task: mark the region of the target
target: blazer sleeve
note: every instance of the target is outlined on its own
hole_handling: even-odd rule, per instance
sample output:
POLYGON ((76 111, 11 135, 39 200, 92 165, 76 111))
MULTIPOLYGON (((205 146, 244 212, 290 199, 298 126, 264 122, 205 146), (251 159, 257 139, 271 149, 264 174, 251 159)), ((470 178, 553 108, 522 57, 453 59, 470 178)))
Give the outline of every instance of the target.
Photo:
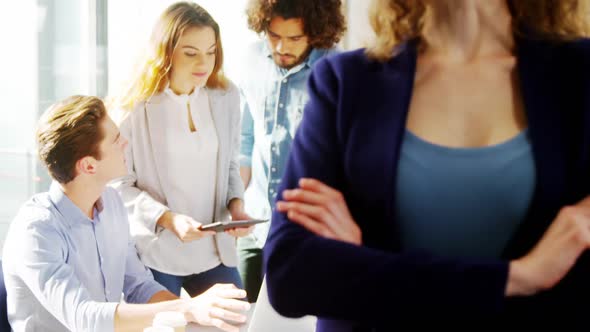
MULTIPOLYGON (((126 164, 128 171, 128 175, 116 180, 111 183, 111 186, 117 190, 121 197, 125 205, 130 221, 138 221, 144 223, 148 229, 155 233, 157 232, 157 221, 165 212, 170 211, 168 207, 152 197, 149 193, 136 186, 137 180, 135 171, 133 153, 133 137, 131 121, 132 115, 128 115, 121 123, 119 127, 122 136, 128 140, 128 145, 125 151, 126 164)), ((138 109, 133 112, 138 112, 138 109)))
POLYGON ((229 110, 231 114, 230 118, 232 122, 231 125, 232 132, 231 133, 231 148, 228 182, 228 190, 226 202, 226 207, 233 198, 238 198, 243 200, 244 192, 244 187, 243 182, 240 176, 240 143, 241 139, 240 130, 241 125, 240 108, 240 97, 238 89, 232 84, 230 88, 229 96, 229 110))
MULTIPOLYGON (((274 211, 270 231, 264 250, 264 264, 270 303, 281 314, 288 317, 312 315, 322 318, 362 322, 377 325, 390 324, 392 319, 425 314, 450 313, 463 315, 500 311, 503 305, 509 263, 497 260, 483 261, 472 261, 445 259, 422 253, 398 253, 331 240, 314 235, 295 223, 289 222, 285 214, 274 211)), ((338 189, 345 180, 341 165, 346 148, 343 144, 345 133, 340 134, 338 125, 343 122, 339 120, 340 81, 354 82, 358 77, 346 77, 346 72, 335 70, 333 58, 319 60, 314 68, 308 82, 309 101, 305 109, 304 117, 294 140, 277 200, 282 200, 282 190, 298 187, 298 180, 303 177, 313 177, 338 189)), ((362 229, 363 220, 356 220, 362 229)))

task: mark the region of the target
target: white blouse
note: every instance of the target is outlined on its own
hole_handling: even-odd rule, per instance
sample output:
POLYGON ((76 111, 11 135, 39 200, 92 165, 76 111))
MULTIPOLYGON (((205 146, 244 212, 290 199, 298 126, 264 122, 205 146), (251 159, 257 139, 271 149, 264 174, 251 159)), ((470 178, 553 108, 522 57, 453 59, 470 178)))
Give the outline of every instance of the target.
MULTIPOLYGON (((166 161, 168 171, 160 173, 160 178, 168 194, 167 201, 169 209, 173 212, 187 215, 204 224, 213 222, 217 171, 218 140, 210 109, 207 95, 205 89, 197 89, 190 95, 177 95, 168 88, 164 92, 173 102, 165 109, 154 114, 154 119, 164 131, 164 135, 158 139, 163 140, 160 158, 166 161), (192 132, 189 125, 189 111, 196 131, 192 132)), ((153 266, 156 270, 177 275, 188 275, 202 272, 215 267, 221 263, 217 254, 213 237, 207 237, 184 244, 171 231, 162 231, 151 253, 163 255, 161 262, 170 262, 162 266, 153 266), (198 265, 193 263, 199 261, 198 265)))
POLYGON ((120 121, 121 134, 129 140, 125 155, 129 174, 113 182, 113 186, 119 191, 128 211, 130 230, 142 261, 146 266, 168 274, 183 276, 207 271, 222 263, 229 267, 237 265, 236 238, 225 233, 221 233, 184 244, 170 231, 156 226, 157 219, 168 210, 187 215, 204 224, 222 220, 231 220, 227 205, 232 198, 243 198, 243 186, 239 173, 239 134, 240 128, 239 91, 231 82, 227 89, 215 89, 203 88, 196 90, 190 95, 177 95, 168 90, 155 95, 146 102, 140 103, 120 121), (190 130, 189 112, 196 130, 190 130))

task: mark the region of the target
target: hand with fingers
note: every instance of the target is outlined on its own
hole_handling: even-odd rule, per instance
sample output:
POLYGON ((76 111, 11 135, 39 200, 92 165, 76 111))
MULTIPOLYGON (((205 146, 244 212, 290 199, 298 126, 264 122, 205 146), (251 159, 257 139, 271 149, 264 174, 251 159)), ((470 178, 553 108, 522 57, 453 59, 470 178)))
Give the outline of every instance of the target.
MULTIPOLYGON (((230 235, 237 238, 239 237, 243 237, 249 235, 253 230, 254 226, 251 226, 247 227, 239 227, 231 229, 226 230, 225 232, 230 235)), ((245 219, 240 219, 243 220, 247 220, 245 219)))
POLYGON ((284 201, 279 201, 276 206, 279 211, 287 214, 289 220, 298 224, 310 231, 318 235, 328 238, 342 241, 357 245, 362 245, 362 232, 352 217, 349 211, 344 197, 341 192, 317 180, 304 178, 299 181, 299 188, 291 190, 287 190, 283 191, 283 197, 284 201))
POLYGON ((202 231, 200 228, 202 224, 196 221, 192 218, 183 214, 179 214, 168 211, 161 217, 162 221, 158 223, 163 227, 173 232, 181 241, 185 243, 198 240, 204 237, 213 235, 216 233, 212 231, 202 231))
POLYGON ((247 316, 243 313, 250 309, 250 304, 240 299, 246 298, 246 292, 236 287, 232 284, 216 284, 200 295, 189 300, 189 309, 186 316, 189 321, 205 326, 215 326, 223 331, 232 332, 239 332, 239 326, 247 321, 247 316))
MULTIPOLYGON (((230 203, 228 208, 232 217, 232 221, 247 220, 253 219, 249 215, 245 213, 244 208, 243 201, 240 199, 233 199, 230 203)), ((228 234, 235 237, 243 237, 249 235, 253 231, 254 225, 249 227, 242 227, 230 229, 225 231, 228 234)))
POLYGON ((580 255, 590 247, 590 196, 574 205, 562 208, 541 239, 529 253, 520 259, 511 260, 506 295, 530 295, 552 288, 563 279, 575 264, 580 255))
MULTIPOLYGON (((506 296, 531 295, 552 288, 563 279, 572 268, 581 254, 590 248, 590 196, 574 205, 562 208, 557 216, 535 247, 525 256, 510 262, 509 274, 506 290, 506 296)), ((351 216, 341 193, 317 180, 311 179, 300 179, 299 188, 282 192, 284 201, 277 202, 277 209, 281 212, 286 213, 289 220, 298 224, 317 235, 358 245, 362 244, 362 234, 360 229, 351 216)))

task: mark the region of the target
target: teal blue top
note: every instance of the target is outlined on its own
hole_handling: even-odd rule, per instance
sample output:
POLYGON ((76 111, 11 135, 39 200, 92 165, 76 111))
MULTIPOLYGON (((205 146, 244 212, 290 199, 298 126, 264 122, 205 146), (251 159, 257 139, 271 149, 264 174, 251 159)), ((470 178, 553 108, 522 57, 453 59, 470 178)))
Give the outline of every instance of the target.
POLYGON ((523 131, 515 137, 499 144, 480 148, 451 148, 434 144, 426 141, 406 130, 401 149, 396 188, 396 220, 400 230, 402 245, 405 250, 425 250, 431 253, 455 257, 499 257, 513 234, 526 216, 535 189, 535 165, 527 130, 523 131))

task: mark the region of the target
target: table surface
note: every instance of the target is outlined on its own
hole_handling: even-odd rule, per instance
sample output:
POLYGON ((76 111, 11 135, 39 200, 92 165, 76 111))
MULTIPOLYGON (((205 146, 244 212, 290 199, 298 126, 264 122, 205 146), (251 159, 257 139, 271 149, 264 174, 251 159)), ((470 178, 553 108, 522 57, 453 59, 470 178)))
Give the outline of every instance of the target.
MULTIPOLYGON (((283 317, 274 310, 270 304, 266 287, 266 281, 264 278, 258 298, 257 303, 253 304, 247 314, 248 319, 246 323, 240 327, 240 332, 314 332, 317 319, 312 316, 307 316, 295 319, 283 317), (252 331, 247 330, 251 326, 252 331), (256 313, 254 308, 257 308, 256 313)), ((207 327, 191 324, 186 331, 189 332, 221 332, 221 330, 215 327, 207 327)))

